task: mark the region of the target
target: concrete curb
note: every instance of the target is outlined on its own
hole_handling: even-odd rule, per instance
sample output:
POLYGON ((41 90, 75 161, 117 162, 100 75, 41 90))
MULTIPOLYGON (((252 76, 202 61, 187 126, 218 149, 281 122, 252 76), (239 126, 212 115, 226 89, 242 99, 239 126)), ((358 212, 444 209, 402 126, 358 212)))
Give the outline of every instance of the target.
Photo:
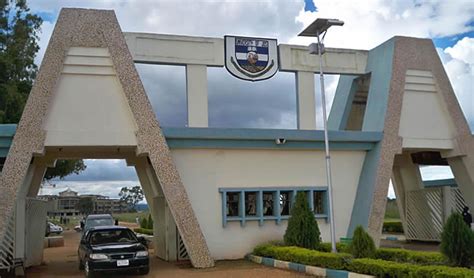
POLYGON ((267 266, 272 267, 283 269, 292 270, 312 275, 319 277, 340 278, 376 278, 373 276, 351 272, 343 270, 339 270, 329 269, 312 266, 295 263, 278 260, 271 258, 257 256, 249 254, 245 257, 251 261, 258 264, 262 264, 267 266))

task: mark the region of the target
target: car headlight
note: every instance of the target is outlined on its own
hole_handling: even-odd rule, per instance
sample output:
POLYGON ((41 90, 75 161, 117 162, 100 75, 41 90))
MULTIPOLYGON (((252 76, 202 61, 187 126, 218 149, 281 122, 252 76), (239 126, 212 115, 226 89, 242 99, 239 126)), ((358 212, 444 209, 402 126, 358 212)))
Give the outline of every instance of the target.
POLYGON ((139 251, 136 253, 136 257, 147 257, 148 255, 148 251, 139 251))
POLYGON ((98 253, 99 254, 91 254, 89 255, 90 259, 95 260, 103 260, 108 259, 108 256, 107 255, 98 253))

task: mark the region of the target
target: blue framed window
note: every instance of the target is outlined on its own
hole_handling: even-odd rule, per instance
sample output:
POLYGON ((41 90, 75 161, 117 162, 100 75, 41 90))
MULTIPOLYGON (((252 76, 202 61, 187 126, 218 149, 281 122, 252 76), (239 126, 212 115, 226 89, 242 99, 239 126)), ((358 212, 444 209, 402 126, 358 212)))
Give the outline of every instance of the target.
POLYGON ((315 213, 315 218, 328 220, 327 205, 327 187, 295 187, 273 188, 264 187, 260 188, 219 188, 222 198, 222 210, 223 226, 225 227, 229 221, 239 221, 243 227, 247 221, 259 221, 259 225, 263 225, 265 221, 272 220, 279 224, 290 217, 290 213, 295 201, 297 192, 305 192, 311 209, 315 213))

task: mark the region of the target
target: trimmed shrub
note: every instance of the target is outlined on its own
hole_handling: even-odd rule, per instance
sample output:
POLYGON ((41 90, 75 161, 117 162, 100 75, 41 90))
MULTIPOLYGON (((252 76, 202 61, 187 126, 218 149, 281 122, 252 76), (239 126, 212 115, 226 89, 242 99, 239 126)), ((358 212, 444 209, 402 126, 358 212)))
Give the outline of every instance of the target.
POLYGON ((153 235, 153 231, 152 229, 138 228, 134 228, 133 230, 137 233, 139 233, 149 235, 153 235))
POLYGON ((147 227, 145 228, 149 229, 153 229, 153 220, 151 216, 151 214, 149 214, 148 217, 147 223, 147 227))
POLYGON ((379 277, 409 277, 424 278, 465 277, 474 277, 474 271, 466 268, 460 268, 444 266, 433 266, 417 265, 406 263, 400 263, 375 259, 364 258, 362 259, 355 259, 351 261, 351 263, 347 265, 347 270, 354 272, 371 275, 379 277))
POLYGON ((351 259, 351 255, 346 253, 328 253, 291 246, 276 246, 269 244, 263 244, 255 247, 253 254, 259 256, 272 258, 285 261, 327 268, 343 270, 347 270, 358 273, 372 275, 379 277, 415 278, 440 278, 444 277, 448 278, 453 277, 460 278, 466 277, 474 278, 474 270, 465 268, 461 268, 438 265, 420 265, 375 259, 366 258, 356 259, 351 259))
POLYGON ((305 192, 297 192, 296 201, 293 208, 291 210, 291 215, 289 219, 287 228, 284 237, 285 244, 291 246, 297 246, 312 249, 316 249, 320 242, 320 233, 318 225, 313 213, 310 209, 305 192))
POLYGON ((383 232, 394 233, 404 233, 403 226, 401 222, 402 221, 387 221, 383 223, 383 232))
POLYGON ((253 254, 258 256, 269 257, 280 260, 293 262, 302 264, 334 269, 345 269, 347 264, 351 258, 351 254, 341 253, 331 253, 321 252, 293 246, 275 246, 268 244, 264 244, 256 247, 254 250, 253 254))
POLYGON ((404 249, 392 248, 379 248, 375 253, 375 258, 384 260, 391 261, 406 263, 411 263, 423 265, 441 265, 446 263, 446 259, 441 253, 437 252, 413 251, 404 249))
POLYGON ((354 232, 352 241, 349 246, 349 250, 352 255, 356 258, 373 258, 375 255, 376 248, 373 240, 369 234, 364 230, 362 226, 358 225, 354 232))
POLYGON ((442 253, 447 257, 450 264, 457 266, 469 267, 474 260, 474 234, 465 223, 461 214, 457 213, 452 213, 445 224, 441 236, 441 243, 440 248, 442 253))
POLYGON ((145 217, 141 219, 140 222, 140 228, 147 229, 148 227, 148 222, 146 217, 145 217))
MULTIPOLYGON (((316 249, 317 251, 326 252, 331 252, 331 247, 332 249, 331 243, 325 242, 324 243, 320 243, 318 247, 316 249)), ((339 242, 337 243, 336 244, 336 248, 338 252, 346 253, 350 253, 349 249, 349 245, 339 242)))

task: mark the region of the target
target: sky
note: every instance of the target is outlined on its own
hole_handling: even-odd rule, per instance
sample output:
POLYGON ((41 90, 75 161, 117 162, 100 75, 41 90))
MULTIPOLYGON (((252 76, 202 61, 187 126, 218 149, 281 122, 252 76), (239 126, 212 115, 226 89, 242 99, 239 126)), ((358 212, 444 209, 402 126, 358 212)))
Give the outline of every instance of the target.
MULTIPOLYGON (((324 41, 327 47, 362 49, 371 49, 396 35, 431 38, 434 42, 471 129, 474 129, 474 0, 442 0, 410 1, 368 0, 364 1, 334 0, 217 1, 213 0, 162 1, 140 0, 70 0, 66 1, 44 0, 29 0, 31 11, 42 16, 44 21, 40 38, 40 50, 35 62, 40 63, 61 7, 74 7, 108 9, 114 9, 123 31, 214 37, 222 37, 226 35, 236 35, 277 38, 279 43, 286 43, 306 45, 314 41, 310 38, 303 38, 295 36, 317 17, 338 18, 345 22, 345 26, 331 28, 324 41)), ((294 74, 280 72, 269 80, 253 83, 242 81, 232 77, 222 68, 208 68, 209 127, 296 128, 296 96, 294 74)), ((136 65, 149 98, 162 126, 186 126, 185 68, 180 66, 136 65)), ((77 176, 71 176, 62 181, 55 181, 56 187, 46 186, 42 189, 44 194, 55 193, 68 187, 83 193, 110 193, 111 197, 123 187, 138 184, 134 170, 119 160, 86 160, 87 170, 77 176)), ((422 168, 423 179, 429 179, 453 177, 448 168, 422 168)), ((339 75, 326 76, 327 108, 331 106, 339 75)), ((317 128, 322 129, 321 103, 318 78, 316 78, 317 110, 317 128)), ((394 196, 392 188, 389 195, 394 196)))

